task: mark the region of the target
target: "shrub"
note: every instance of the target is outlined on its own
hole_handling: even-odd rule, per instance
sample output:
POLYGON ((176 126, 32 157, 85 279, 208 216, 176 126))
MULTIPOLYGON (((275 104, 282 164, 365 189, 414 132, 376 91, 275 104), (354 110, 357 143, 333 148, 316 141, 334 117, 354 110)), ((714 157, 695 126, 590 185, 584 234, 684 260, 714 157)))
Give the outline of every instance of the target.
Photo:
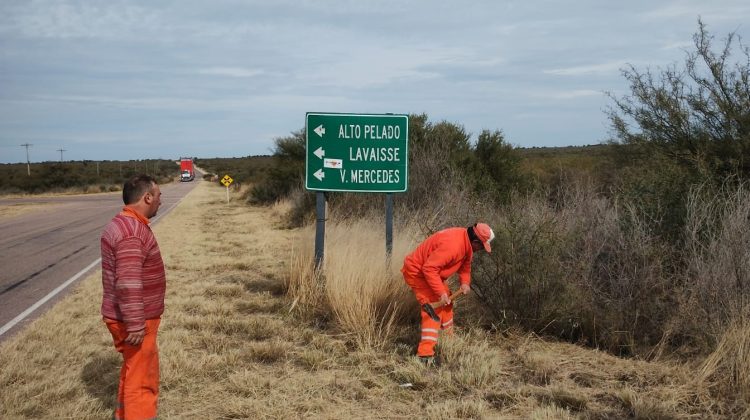
POLYGON ((739 323, 745 326, 750 318, 750 224, 750 192, 746 185, 736 187, 727 187, 716 192, 710 192, 703 188, 694 189, 689 196, 689 214, 685 232, 684 256, 685 260, 684 277, 680 295, 683 299, 680 312, 673 322, 676 336, 687 337, 704 352, 716 348, 730 327, 739 323))
MULTIPOLYGON (((448 208, 447 203, 457 203, 456 208, 466 209, 472 205, 473 196, 481 195, 494 199, 509 196, 511 188, 524 182, 518 164, 519 158, 512 146, 506 143, 501 131, 480 133, 476 147, 470 143, 470 135, 462 126, 444 121, 436 123, 429 123, 425 114, 409 116, 409 169, 408 194, 394 194, 394 204, 398 209, 397 213, 413 216, 416 212, 431 218, 448 208)), ((272 204, 282 198, 292 196, 295 207, 291 221, 297 225, 310 218, 314 210, 315 195, 304 190, 305 132, 301 130, 287 137, 275 139, 274 167, 269 170, 269 176, 253 188, 250 198, 252 204, 272 204), (304 193, 313 197, 301 198, 304 193)), ((326 192, 330 212, 341 219, 367 217, 383 213, 383 194, 359 194, 326 192)))
POLYGON ((125 181, 134 175, 144 173, 155 177, 158 183, 163 184, 174 181, 178 174, 179 166, 174 161, 162 160, 141 160, 137 161, 104 161, 98 162, 86 161, 52 162, 34 163, 30 165, 30 176, 26 164, 0 164, 0 193, 14 193, 21 192, 33 194, 54 191, 76 190, 95 193, 110 190, 119 190, 125 181))
POLYGON ((496 238, 493 244, 493 252, 487 256, 475 256, 473 275, 474 283, 486 305, 491 308, 497 322, 513 325, 519 325, 539 332, 550 322, 561 318, 564 314, 566 286, 561 258, 565 244, 563 227, 553 211, 540 196, 515 199, 513 203, 501 208, 487 220, 495 232, 496 238))
POLYGON ((249 197, 249 201, 254 204, 272 204, 281 199, 286 197, 295 189, 301 188, 304 177, 305 153, 305 133, 303 128, 286 137, 281 137, 274 140, 275 146, 273 157, 273 166, 267 170, 267 177, 254 186, 249 197))
POLYGON ((747 101, 750 96, 750 51, 742 45, 734 32, 729 33, 720 52, 712 51, 713 37, 707 30, 703 22, 699 20, 697 33, 693 35, 694 51, 688 52, 683 68, 672 66, 655 75, 648 70, 642 72, 633 67, 624 70, 623 74, 630 84, 631 94, 618 98, 610 94, 615 103, 609 114, 616 142, 644 147, 651 153, 658 154, 695 173, 719 180, 738 173, 745 177, 750 176, 750 164, 746 152, 750 146, 750 108, 747 101))
POLYGON ((617 203, 599 193, 591 186, 576 185, 555 194, 559 197, 551 202, 542 194, 515 199, 512 204, 498 208, 488 219, 497 236, 492 253, 475 261, 474 281, 482 300, 497 322, 586 342, 615 352, 630 354, 640 345, 654 345, 662 338, 665 323, 673 313, 672 289, 665 266, 670 256, 663 244, 648 228, 643 215, 630 203, 617 203))

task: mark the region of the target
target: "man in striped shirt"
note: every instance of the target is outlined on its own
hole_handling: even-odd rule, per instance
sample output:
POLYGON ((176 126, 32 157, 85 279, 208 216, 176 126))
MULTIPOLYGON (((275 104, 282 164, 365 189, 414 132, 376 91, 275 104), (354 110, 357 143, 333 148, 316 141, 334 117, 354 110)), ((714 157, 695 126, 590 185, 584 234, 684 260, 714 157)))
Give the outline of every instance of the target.
POLYGON ((159 362, 156 338, 161 316, 163 312, 166 283, 164 266, 157 242, 149 226, 149 219, 155 216, 161 203, 161 191, 154 178, 146 175, 139 175, 127 181, 123 188, 123 200, 125 205, 121 212, 111 220, 102 233, 101 240, 103 299, 101 309, 104 321, 112 336, 116 350, 123 354, 123 364, 121 368, 115 419, 156 419, 159 387, 159 362))

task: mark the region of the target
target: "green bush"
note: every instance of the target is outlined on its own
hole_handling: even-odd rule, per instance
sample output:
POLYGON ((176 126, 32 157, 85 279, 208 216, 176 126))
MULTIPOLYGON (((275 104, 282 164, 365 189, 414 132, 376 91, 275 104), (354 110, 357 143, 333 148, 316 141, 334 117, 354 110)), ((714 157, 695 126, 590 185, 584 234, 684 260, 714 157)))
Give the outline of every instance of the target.
POLYGON ((301 188, 304 178, 305 150, 305 135, 304 130, 298 130, 289 136, 275 139, 275 149, 271 168, 267 170, 267 176, 253 187, 248 199, 251 204, 272 204, 279 200, 288 196, 293 190, 301 188))
POLYGON ((195 158, 194 164, 207 172, 204 176, 204 180, 216 179, 217 185, 225 175, 229 175, 238 184, 252 184, 260 182, 268 176, 268 172, 273 166, 272 158, 269 156, 250 156, 239 158, 195 158))
POLYGON ((634 203, 643 214, 647 223, 648 227, 672 243, 678 242, 683 233, 687 214, 687 197, 693 186, 712 182, 687 168, 659 155, 644 155, 634 162, 622 164, 619 173, 619 178, 612 186, 613 196, 629 203, 634 203))
MULTIPOLYGON (((462 126, 444 121, 431 124, 425 114, 409 116, 409 181, 407 194, 395 194, 394 201, 401 214, 434 213, 445 206, 445 201, 456 202, 455 197, 461 197, 466 201, 457 204, 466 209, 472 192, 488 197, 508 196, 511 189, 524 182, 519 167, 519 158, 514 148, 507 143, 500 131, 481 133, 476 146, 471 143, 470 135, 462 126)), ((268 171, 270 175, 254 186, 248 201, 255 204, 270 204, 295 193, 294 205, 303 206, 294 210, 297 215, 294 220, 307 220, 301 213, 314 211, 314 199, 299 199, 298 194, 303 193, 305 154, 305 132, 301 130, 275 140, 274 167, 268 171)), ((355 217, 367 214, 381 214, 383 210, 383 196, 378 194, 327 193, 330 213, 347 217, 355 217)))
POLYGON ((178 176, 179 166, 175 161, 163 160, 141 160, 137 161, 105 161, 97 162, 91 161, 53 162, 35 163, 30 165, 30 176, 26 164, 0 164, 0 193, 28 193, 32 194, 69 189, 84 189, 94 192, 112 190, 119 190, 125 181, 134 175, 144 173, 155 177, 160 184, 171 182, 178 176))

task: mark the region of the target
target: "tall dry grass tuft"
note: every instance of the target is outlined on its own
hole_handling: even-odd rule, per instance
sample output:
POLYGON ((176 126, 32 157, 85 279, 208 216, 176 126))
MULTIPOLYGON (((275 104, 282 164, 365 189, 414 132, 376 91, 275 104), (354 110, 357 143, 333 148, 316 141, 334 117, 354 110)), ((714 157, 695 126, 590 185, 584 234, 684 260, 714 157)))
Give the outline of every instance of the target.
POLYGON ((551 405, 553 406, 546 406, 538 408, 534 410, 530 413, 529 418, 533 420, 565 420, 577 418, 569 412, 569 411, 557 406, 551 405))
POLYGON ((750 325, 745 322, 732 326, 724 333, 716 349, 706 359, 703 364, 700 377, 703 381, 714 384, 719 388, 719 392, 726 394, 738 393, 746 399, 750 394, 750 325))
POLYGON ((300 234, 299 247, 293 250, 290 271, 287 281, 288 294, 293 299, 293 309, 304 316, 331 317, 336 326, 352 336, 360 348, 378 348, 389 342, 394 333, 394 328, 398 321, 412 316, 416 311, 408 289, 403 282, 398 261, 402 260, 411 245, 406 235, 395 235, 393 247, 393 263, 389 264, 386 259, 385 250, 384 227, 376 221, 359 219, 336 222, 329 222, 326 226, 325 255, 323 268, 317 273, 314 268, 314 242, 315 230, 313 225, 303 229, 300 234))
POLYGON ((289 198, 284 198, 276 201, 271 207, 271 213, 274 219, 278 220, 282 220, 286 218, 293 208, 293 204, 289 198))
POLYGON ((668 407, 666 403, 655 399, 649 396, 640 394, 629 388, 625 388, 616 392, 615 396, 620 402, 627 413, 628 417, 636 419, 675 419, 680 417, 668 407))
POLYGON ((308 240, 300 240, 295 242, 298 246, 292 249, 288 275, 284 280, 284 288, 289 296, 293 299, 290 311, 297 311, 305 315, 319 315, 324 308, 324 284, 322 278, 322 272, 314 269, 314 244, 310 244, 308 240))
POLYGON ((463 390, 488 388, 493 389, 511 375, 504 368, 508 361, 508 355, 497 348, 497 342, 491 342, 489 334, 479 329, 470 329, 451 336, 443 336, 438 346, 438 353, 441 365, 446 372, 442 383, 446 389, 456 387, 463 390))

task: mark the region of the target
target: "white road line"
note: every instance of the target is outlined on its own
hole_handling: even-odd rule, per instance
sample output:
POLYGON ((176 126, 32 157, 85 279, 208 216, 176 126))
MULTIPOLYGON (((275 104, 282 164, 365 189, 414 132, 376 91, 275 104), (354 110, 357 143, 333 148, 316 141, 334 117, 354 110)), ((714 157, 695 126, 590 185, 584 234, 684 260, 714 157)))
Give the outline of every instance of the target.
POLYGON ((48 294, 16 317, 1 328, 0 329, 0 336, 1 336, 16 325, 41 306, 59 293, 72 283, 85 274, 89 270, 101 262, 101 258, 99 258, 85 268, 69 279, 64 283, 56 288, 48 294))
MULTIPOLYGON (((93 262, 62 284, 53 290, 41 299, 28 308, 12 320, 0 328, 0 337, 15 326, 22 321, 37 309, 51 299, 85 274, 95 266, 101 262, 101 258, 99 258, 93 262)), ((153 220, 152 224, 157 222, 160 218, 170 212, 175 207, 185 198, 186 194, 168 209, 153 220)))

